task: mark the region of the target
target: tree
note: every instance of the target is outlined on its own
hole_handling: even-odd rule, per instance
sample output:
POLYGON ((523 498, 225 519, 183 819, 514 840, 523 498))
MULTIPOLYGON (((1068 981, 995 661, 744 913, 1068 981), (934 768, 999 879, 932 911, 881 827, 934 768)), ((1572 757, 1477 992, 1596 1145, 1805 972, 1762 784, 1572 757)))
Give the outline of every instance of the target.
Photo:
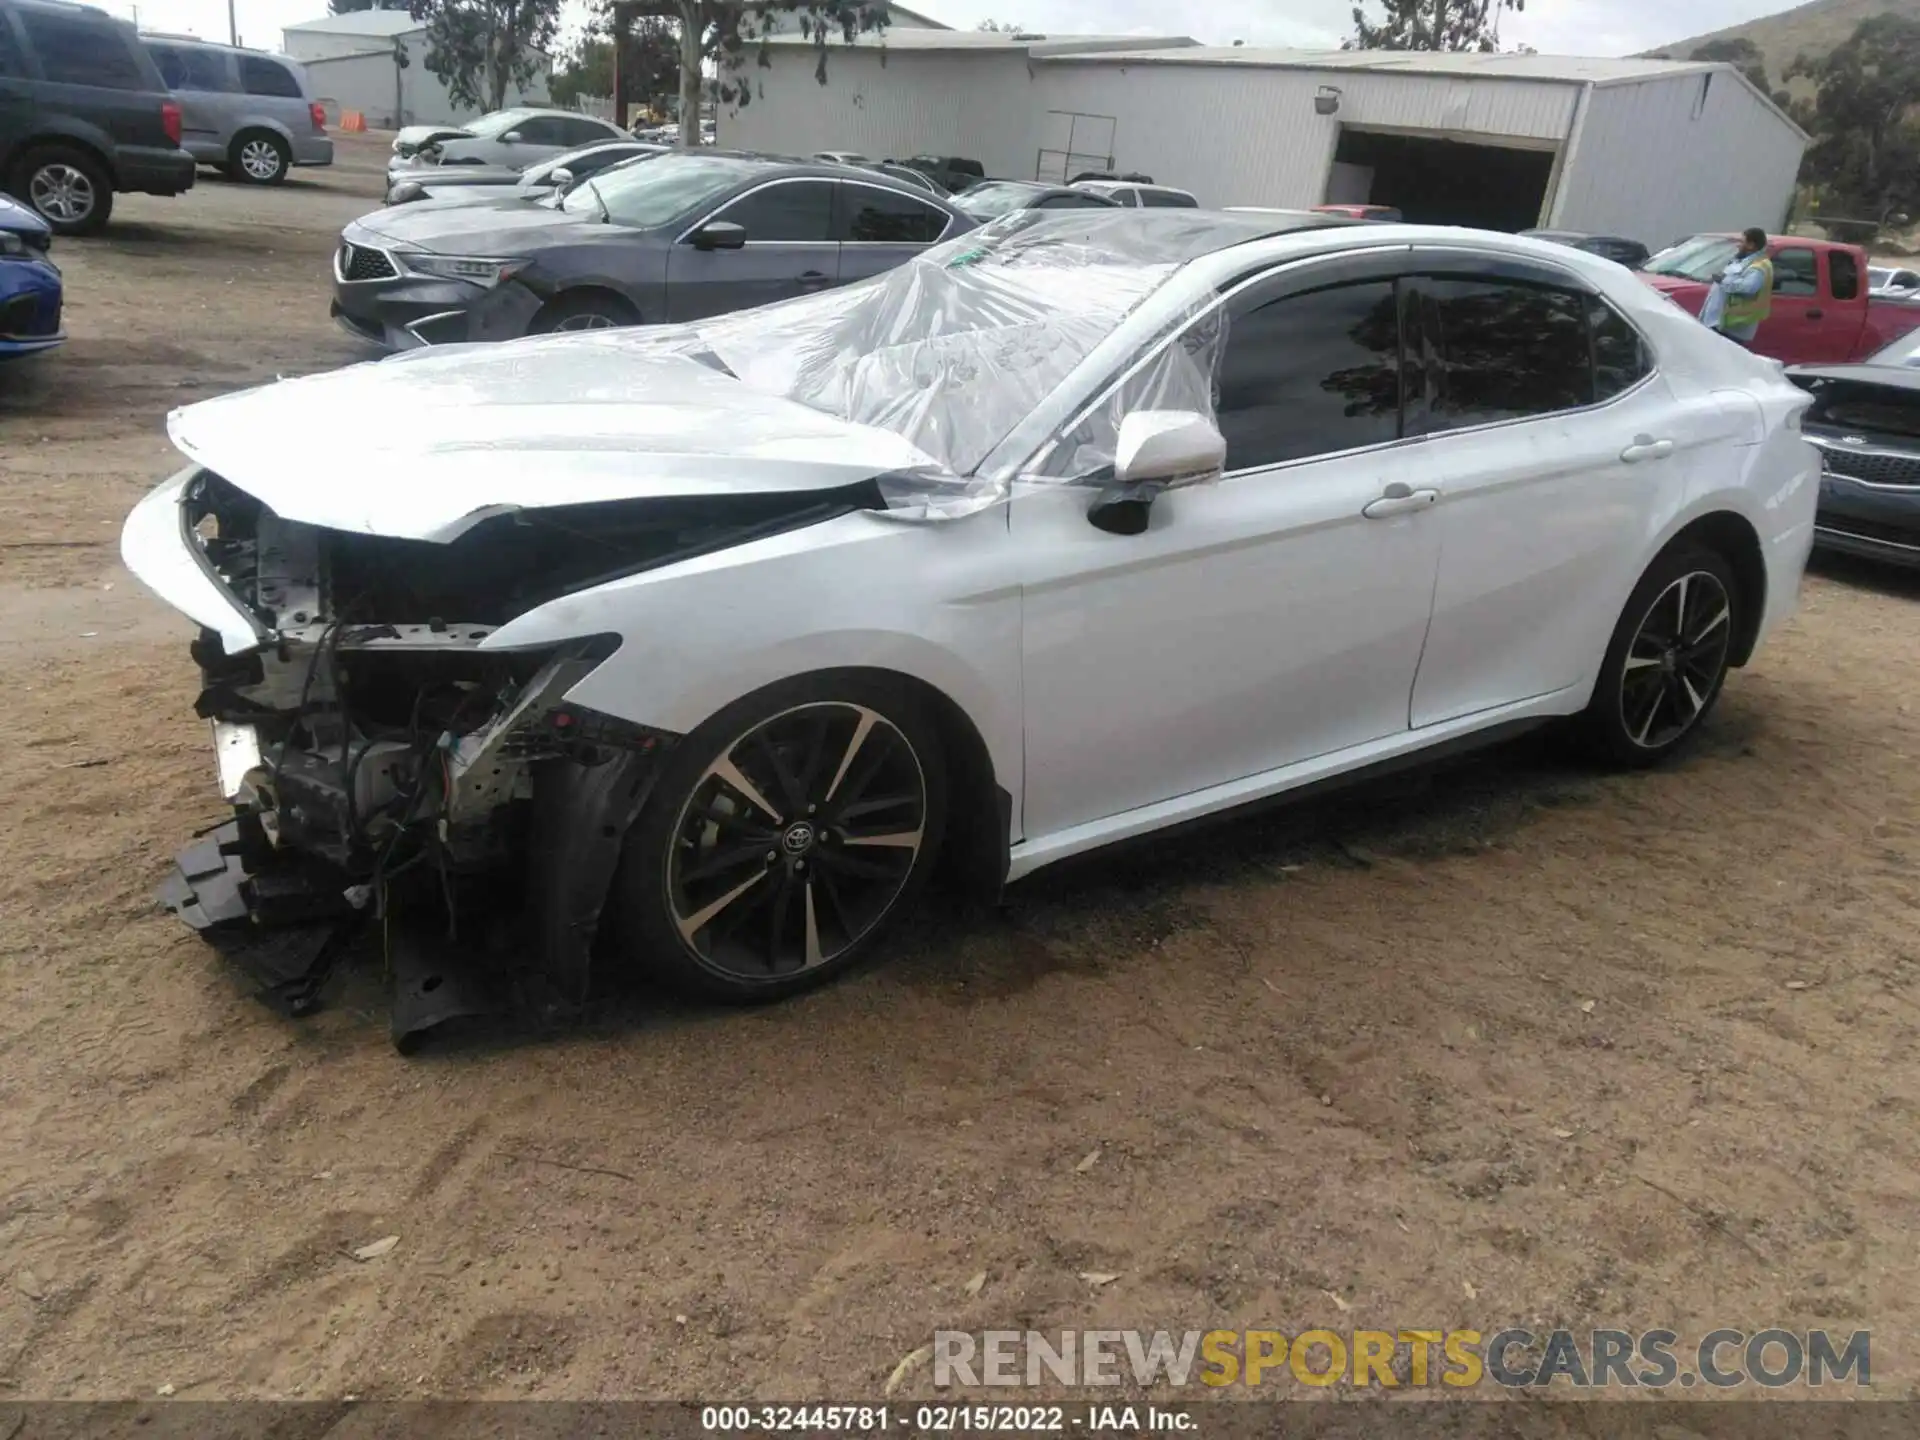
POLYGON ((376 8, 375 0, 328 0, 328 14, 337 15, 376 8))
POLYGON ((681 144, 691 147, 699 144, 699 111, 705 68, 710 62, 715 70, 714 93, 719 102, 745 107, 751 100, 751 89, 744 74, 749 48, 755 48, 760 67, 771 65, 765 41, 776 31, 796 30, 812 42, 816 52, 815 79, 823 87, 827 82, 827 45, 835 34, 850 45, 862 34, 884 35, 888 17, 888 0, 614 0, 617 33, 624 17, 653 17, 674 24, 680 43, 679 76, 681 144))
POLYGON ((1776 89, 1769 80, 1764 54, 1754 42, 1744 37, 1711 40, 1695 48, 1688 57, 1692 62, 1715 62, 1732 64, 1763 94, 1768 95, 1783 111, 1791 104, 1791 98, 1784 89, 1776 89))
POLYGON ((562 0, 411 0, 410 15, 426 25, 425 67, 443 83, 455 104, 492 111, 503 108, 510 83, 525 86, 539 71, 556 36, 562 0))
POLYGON ((1889 13, 1862 21, 1847 40, 1819 60, 1801 56, 1788 68, 1787 79, 1804 77, 1816 82, 1819 90, 1811 107, 1797 112, 1813 138, 1803 163, 1802 180, 1824 190, 1832 203, 1824 208, 1873 219, 1920 202, 1920 132, 1910 115, 1920 96, 1920 21, 1889 13))
POLYGON ((1346 50, 1474 51, 1489 52, 1498 50, 1498 23, 1501 10, 1524 10, 1524 0, 1382 0, 1383 18, 1377 24, 1369 20, 1365 9, 1357 5, 1351 11, 1356 34, 1342 44, 1346 50))
POLYGON ((1009 22, 1004 22, 989 18, 983 20, 976 26, 976 30, 980 32, 1009 34, 1009 35, 1025 33, 1025 27, 1009 22))
MULTIPOLYGON (((679 41, 671 26, 661 20, 648 18, 635 21, 628 32, 619 68, 621 99, 650 110, 659 108, 678 91, 679 41)), ((549 90, 555 104, 570 105, 582 97, 614 96, 614 57, 611 5, 603 5, 590 19, 583 39, 550 80, 549 90)))

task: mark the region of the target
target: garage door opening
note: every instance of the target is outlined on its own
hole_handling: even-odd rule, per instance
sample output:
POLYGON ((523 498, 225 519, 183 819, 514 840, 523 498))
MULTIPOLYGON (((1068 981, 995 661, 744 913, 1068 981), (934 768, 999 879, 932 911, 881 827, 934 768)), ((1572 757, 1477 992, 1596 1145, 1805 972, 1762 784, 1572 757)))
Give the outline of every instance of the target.
POLYGON ((1398 207, 1408 222, 1469 226, 1504 231, 1518 231, 1539 226, 1556 156, 1551 152, 1345 129, 1339 139, 1328 200, 1340 203, 1368 203, 1398 207), (1351 193, 1364 185, 1365 195, 1351 193))

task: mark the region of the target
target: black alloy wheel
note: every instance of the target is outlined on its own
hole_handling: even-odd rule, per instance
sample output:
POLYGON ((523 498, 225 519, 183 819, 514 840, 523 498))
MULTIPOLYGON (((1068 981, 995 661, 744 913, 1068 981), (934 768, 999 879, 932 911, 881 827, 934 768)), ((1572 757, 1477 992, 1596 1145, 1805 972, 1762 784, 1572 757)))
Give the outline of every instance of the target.
POLYGON ((648 963, 671 979, 724 1000, 770 1000, 810 986, 851 964, 924 880, 937 849, 944 815, 944 771, 934 730, 905 698, 880 686, 855 685, 857 692, 758 707, 734 719, 726 711, 680 744, 628 845, 625 897, 648 963))
POLYGON ((1602 758, 1627 767, 1656 763, 1694 735, 1719 696, 1727 674, 1732 647, 1744 619, 1742 592, 1725 558, 1714 551, 1686 546, 1662 554, 1641 578, 1619 619, 1582 725, 1590 746, 1602 758))

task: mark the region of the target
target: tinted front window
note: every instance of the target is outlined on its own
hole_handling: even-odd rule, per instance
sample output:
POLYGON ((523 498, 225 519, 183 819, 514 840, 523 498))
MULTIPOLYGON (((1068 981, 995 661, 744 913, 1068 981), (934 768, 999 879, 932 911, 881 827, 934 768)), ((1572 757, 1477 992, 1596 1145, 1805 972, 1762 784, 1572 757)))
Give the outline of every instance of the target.
POLYGON ((1787 247, 1778 251, 1772 258, 1774 273, 1774 294, 1782 296, 1812 297, 1818 295, 1817 259, 1814 251, 1806 247, 1787 247))
POLYGON ((462 128, 471 136, 484 139, 496 139, 511 130, 519 129, 528 116, 528 112, 523 109, 510 109, 482 117, 462 128))
POLYGON ((23 58, 11 29, 10 22, 5 12, 0 12, 0 76, 24 76, 26 72, 23 58))
POLYGON ((752 163, 726 157, 682 154, 667 155, 640 165, 615 167, 570 191, 561 203, 566 212, 592 216, 600 213, 602 203, 613 222, 640 228, 654 228, 685 217, 691 219, 697 210, 754 175, 756 168, 752 163))
POLYGON ((1857 297, 1860 287, 1859 268, 1853 255, 1845 251, 1832 251, 1829 256, 1830 278, 1833 298, 1837 300, 1851 300, 1857 297))
POLYGON ((1380 280, 1278 299, 1244 316, 1231 317, 1218 381, 1217 420, 1228 442, 1228 469, 1240 470, 1391 441, 1399 435, 1401 393, 1399 315, 1394 284, 1380 280))
POLYGON ((297 79, 287 67, 275 61, 260 57, 243 55, 239 57, 241 83, 246 93, 262 96, 299 99, 302 93, 297 79))
POLYGON ((551 117, 531 117, 513 128, 521 142, 529 145, 554 146, 578 144, 566 133, 564 121, 551 117))
POLYGON ((1421 281, 1427 371, 1432 390, 1425 430, 1440 430, 1553 413, 1590 404, 1594 393, 1593 364, 1585 305, 1580 297, 1562 291, 1516 283, 1462 279, 1429 278, 1421 281))
POLYGON ((1032 208, 1043 210, 1089 208, 1114 208, 1112 203, 1101 197, 1089 194, 1075 193, 1063 193, 1049 196, 1037 202, 1032 208))
POLYGON ((147 89, 147 80, 122 29, 114 23, 27 10, 20 15, 29 42, 39 58, 42 71, 47 81, 126 90, 147 89))
POLYGON ((715 218, 743 226, 748 241, 807 242, 831 240, 833 185, 827 181, 795 181, 770 185, 726 206, 715 218))
POLYGON ((1165 190, 1145 190, 1140 193, 1143 205, 1150 208, 1197 208, 1197 202, 1193 196, 1180 192, 1165 190))
POLYGON ((931 244, 940 237, 949 222, 946 215, 911 197, 862 185, 845 184, 840 187, 843 215, 836 239, 859 243, 931 244))

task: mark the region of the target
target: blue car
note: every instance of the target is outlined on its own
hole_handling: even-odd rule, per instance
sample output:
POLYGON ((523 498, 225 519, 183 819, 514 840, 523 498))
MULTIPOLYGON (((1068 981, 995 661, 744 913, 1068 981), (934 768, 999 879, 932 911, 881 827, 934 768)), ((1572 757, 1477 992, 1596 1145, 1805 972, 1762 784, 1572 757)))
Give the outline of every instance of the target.
POLYGON ((66 339, 62 326, 62 276, 48 257, 51 239, 50 227, 34 211, 0 194, 0 360, 52 349, 66 339))

